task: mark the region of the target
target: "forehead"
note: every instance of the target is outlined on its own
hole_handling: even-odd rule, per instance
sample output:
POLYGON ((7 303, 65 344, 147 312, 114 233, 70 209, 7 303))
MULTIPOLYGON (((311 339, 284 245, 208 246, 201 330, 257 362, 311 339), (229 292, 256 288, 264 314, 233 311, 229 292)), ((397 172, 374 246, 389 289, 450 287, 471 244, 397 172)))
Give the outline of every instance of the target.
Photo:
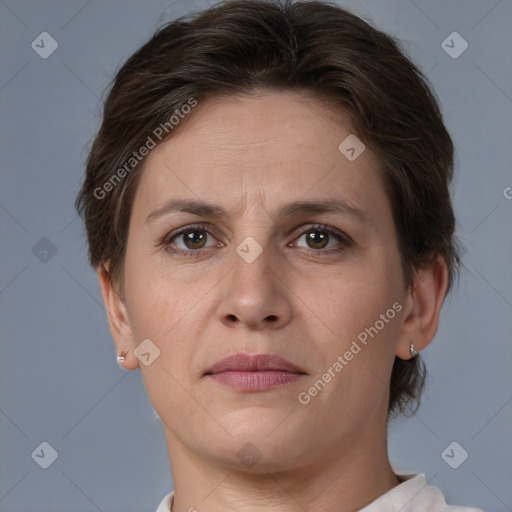
POLYGON ((245 200, 249 194, 260 206, 264 203, 276 203, 285 197, 299 199, 322 196, 331 198, 338 192, 353 203, 364 202, 364 197, 371 195, 378 200, 383 193, 377 170, 377 159, 367 147, 356 160, 350 161, 339 149, 339 144, 353 134, 348 115, 334 109, 329 112, 325 103, 297 93, 280 91, 260 93, 244 97, 214 98, 198 104, 182 128, 151 151, 145 160, 136 203, 145 209, 157 206, 173 196, 200 199, 214 199, 235 205, 243 191, 245 200))
MULTIPOLYGON (((229 159, 230 153, 252 157, 261 162, 275 161, 277 155, 282 161, 294 161, 300 158, 314 161, 326 150, 338 145, 352 130, 348 114, 334 107, 329 108, 326 100, 320 101, 301 93, 290 91, 266 91, 243 96, 221 97, 211 98, 199 103, 185 123, 184 128, 166 141, 187 150, 196 145, 194 158, 207 160, 213 155, 220 159, 229 159)), ((159 154, 155 151, 152 158, 159 154)))

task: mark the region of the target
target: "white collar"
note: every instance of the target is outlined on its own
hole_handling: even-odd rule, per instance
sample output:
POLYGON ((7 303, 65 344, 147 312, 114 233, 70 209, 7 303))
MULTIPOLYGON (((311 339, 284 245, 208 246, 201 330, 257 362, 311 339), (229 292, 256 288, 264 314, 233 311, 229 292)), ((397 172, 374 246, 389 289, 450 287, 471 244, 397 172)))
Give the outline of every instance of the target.
MULTIPOLYGON (((358 512, 472 512, 484 512, 475 508, 447 506, 444 498, 441 492, 437 487, 429 486, 426 481, 425 474, 411 474, 407 475, 398 475, 403 482, 390 490, 362 509, 358 512)), ((174 492, 170 492, 162 501, 155 512, 170 512, 173 499, 174 499, 174 492)))

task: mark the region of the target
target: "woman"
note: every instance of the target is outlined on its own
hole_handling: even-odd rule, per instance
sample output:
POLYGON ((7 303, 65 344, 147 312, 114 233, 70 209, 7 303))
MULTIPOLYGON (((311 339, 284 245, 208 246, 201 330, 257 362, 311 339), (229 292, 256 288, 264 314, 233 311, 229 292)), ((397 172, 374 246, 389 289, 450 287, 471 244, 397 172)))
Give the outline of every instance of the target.
POLYGON ((321 2, 285 3, 249 0, 225 2, 197 15, 169 23, 127 61, 117 75, 105 104, 103 123, 90 152, 85 180, 76 203, 85 220, 92 264, 98 274, 120 365, 129 371, 140 367, 148 395, 164 426, 175 488, 161 503, 157 512, 249 510, 310 511, 476 511, 472 508, 447 506, 439 489, 427 485, 424 475, 399 475, 392 469, 387 452, 387 418, 417 408, 425 376, 419 353, 434 339, 442 305, 456 275, 459 259, 453 237, 455 223, 448 187, 453 171, 453 147, 434 96, 422 75, 389 37, 338 6, 321 2))

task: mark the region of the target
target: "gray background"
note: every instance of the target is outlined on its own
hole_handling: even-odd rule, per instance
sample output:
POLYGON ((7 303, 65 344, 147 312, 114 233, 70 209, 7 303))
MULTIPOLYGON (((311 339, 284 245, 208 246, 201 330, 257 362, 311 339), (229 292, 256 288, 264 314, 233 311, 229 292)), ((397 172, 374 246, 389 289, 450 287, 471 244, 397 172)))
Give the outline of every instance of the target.
MULTIPOLYGON (((0 106, 1 158, 0 223, 2 242, 0 265, 0 511, 152 511, 173 486, 162 427, 147 398, 139 371, 126 372, 118 367, 95 274, 87 265, 84 232, 72 204, 82 178, 86 146, 98 128, 102 93, 121 63, 149 38, 159 24, 191 9, 206 7, 206 2, 124 1, 50 1, 0 0, 0 106), (60 45, 51 56, 43 60, 30 46, 46 30, 60 45), (42 469, 30 455, 45 440, 59 453, 49 469, 42 469)), ((489 512, 512 510, 512 286, 512 188, 512 121, 512 1, 466 0, 448 1, 366 0, 342 2, 356 13, 404 41, 404 47, 432 81, 457 148, 458 174, 454 189, 459 238, 466 244, 465 271, 458 290, 444 307, 439 334, 422 354, 431 373, 423 404, 415 418, 393 422, 388 445, 393 466, 400 473, 424 472, 431 484, 441 487, 449 503, 475 505, 489 512), (440 455, 455 440, 470 456, 458 469, 452 469, 440 455), (454 60, 440 44, 455 30, 470 44, 467 50, 454 60)))

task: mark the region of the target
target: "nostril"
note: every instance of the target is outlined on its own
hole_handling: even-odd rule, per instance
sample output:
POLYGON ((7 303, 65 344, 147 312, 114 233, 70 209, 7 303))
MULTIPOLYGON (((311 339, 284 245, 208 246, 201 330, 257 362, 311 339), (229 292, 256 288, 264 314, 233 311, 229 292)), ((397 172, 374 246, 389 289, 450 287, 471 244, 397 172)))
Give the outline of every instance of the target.
POLYGON ((277 321, 277 317, 274 315, 270 315, 266 317, 267 320, 271 322, 273 322, 277 321))

